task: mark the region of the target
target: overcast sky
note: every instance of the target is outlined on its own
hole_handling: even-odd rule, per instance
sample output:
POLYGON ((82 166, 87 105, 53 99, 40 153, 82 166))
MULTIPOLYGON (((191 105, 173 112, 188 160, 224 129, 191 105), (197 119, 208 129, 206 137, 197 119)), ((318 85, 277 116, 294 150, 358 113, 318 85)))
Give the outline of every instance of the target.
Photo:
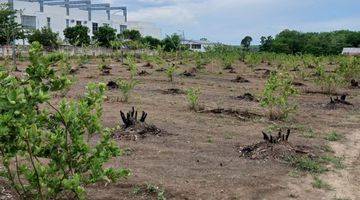
POLYGON ((163 35, 184 32, 188 39, 198 39, 205 37, 213 41, 231 44, 239 44, 241 40, 244 36, 249 35, 254 38, 256 44, 261 36, 274 35, 284 29, 293 29, 301 31, 329 31, 341 29, 360 30, 360 0, 105 0, 115 5, 124 5, 128 7, 129 13, 129 20, 139 20, 153 22, 162 29, 163 35))

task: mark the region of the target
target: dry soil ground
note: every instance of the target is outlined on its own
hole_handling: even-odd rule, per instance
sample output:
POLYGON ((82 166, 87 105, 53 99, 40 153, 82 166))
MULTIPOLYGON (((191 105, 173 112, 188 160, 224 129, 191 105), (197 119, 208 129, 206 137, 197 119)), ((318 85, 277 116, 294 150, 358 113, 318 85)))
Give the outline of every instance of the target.
MULTIPOLYGON (((348 101, 355 105, 331 110, 324 107, 330 101, 327 95, 301 92, 295 99, 298 103, 298 112, 287 122, 267 120, 265 109, 260 106, 258 102, 250 102, 233 98, 248 92, 260 98, 266 78, 262 76, 263 71, 253 71, 240 61, 234 66, 236 74, 228 72, 215 65, 207 65, 205 72, 198 72, 195 77, 175 76, 175 83, 169 83, 165 73, 142 67, 143 63, 139 63, 139 70, 146 70, 151 75, 135 77, 142 82, 136 88, 128 103, 118 102, 116 97, 121 97, 121 92, 117 90, 107 91, 108 98, 104 104, 103 123, 110 128, 121 124, 119 110, 128 111, 134 105, 137 110, 149 112, 147 121, 168 132, 170 135, 141 137, 136 140, 118 140, 119 145, 127 154, 112 161, 109 165, 130 168, 133 175, 117 184, 103 184, 89 185, 88 190, 88 199, 157 199, 157 195, 145 190, 148 185, 160 187, 167 199, 275 199, 360 199, 360 125, 359 121, 360 89, 342 89, 338 91, 350 93, 348 101), (262 140, 261 131, 278 126, 293 126, 290 142, 297 145, 307 145, 321 153, 330 146, 336 156, 344 157, 344 168, 339 169, 329 166, 331 170, 318 176, 332 186, 330 190, 319 189, 312 187, 313 175, 305 172, 296 172, 288 163, 271 160, 252 160, 241 157, 237 147, 251 144, 262 140), (189 110, 185 94, 165 94, 161 91, 174 87, 184 90, 190 87, 197 87, 201 89, 201 103, 206 109, 227 108, 250 111, 264 116, 262 117, 245 121, 233 116, 209 113, 197 113, 189 110), (330 142, 323 138, 332 131, 335 131, 344 136, 340 141, 330 142), (231 82, 238 74, 249 80, 248 84, 231 82)), ((129 77, 129 71, 119 63, 111 62, 111 75, 101 76, 98 67, 99 61, 93 60, 75 74, 75 83, 65 97, 75 98, 82 94, 88 82, 107 82, 121 77, 125 78, 129 77)), ((317 89, 311 82, 298 80, 306 85, 298 87, 301 91, 317 89)), ((182 73, 187 66, 181 66, 177 73, 182 73)), ((257 68, 270 68, 263 64, 257 68)))

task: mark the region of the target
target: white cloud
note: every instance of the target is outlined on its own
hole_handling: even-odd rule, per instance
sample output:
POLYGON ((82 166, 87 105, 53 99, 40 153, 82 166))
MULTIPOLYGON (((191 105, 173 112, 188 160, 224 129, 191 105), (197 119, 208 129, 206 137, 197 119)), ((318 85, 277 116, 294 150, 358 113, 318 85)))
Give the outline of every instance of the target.
MULTIPOLYGON (((184 30, 187 36, 197 39, 203 37, 219 41, 230 43, 238 43, 244 36, 249 35, 253 36, 255 43, 263 35, 273 35, 286 28, 304 31, 326 31, 338 29, 360 29, 359 24, 360 18, 359 14, 347 13, 358 0, 348 0, 346 4, 333 0, 303 0, 299 1, 293 0, 122 0, 120 5, 126 5, 129 9, 129 20, 134 21, 146 21, 153 22, 163 29, 163 33, 170 34, 179 30, 184 30), (339 15, 344 15, 344 12, 346 16, 336 16, 339 15)), ((119 0, 108 0, 115 4, 120 4, 119 0)))

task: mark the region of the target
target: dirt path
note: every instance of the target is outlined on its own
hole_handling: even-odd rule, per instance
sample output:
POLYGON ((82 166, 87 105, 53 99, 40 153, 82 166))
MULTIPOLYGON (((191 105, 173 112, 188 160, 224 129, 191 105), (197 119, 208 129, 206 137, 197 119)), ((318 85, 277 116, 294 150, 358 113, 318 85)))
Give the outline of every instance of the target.
POLYGON ((359 192, 360 184, 360 130, 358 129, 349 134, 345 136, 344 142, 333 142, 330 144, 334 151, 336 156, 344 157, 344 162, 345 168, 334 172, 325 174, 323 179, 330 184, 334 189, 327 193, 326 192, 328 199, 335 198, 357 200, 355 199, 360 199, 360 190, 359 192))

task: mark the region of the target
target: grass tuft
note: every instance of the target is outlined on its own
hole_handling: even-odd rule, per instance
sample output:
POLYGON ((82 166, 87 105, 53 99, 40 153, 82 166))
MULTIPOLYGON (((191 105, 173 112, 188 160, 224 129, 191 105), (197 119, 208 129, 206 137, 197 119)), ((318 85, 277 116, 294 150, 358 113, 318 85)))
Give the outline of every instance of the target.
POLYGON ((312 159, 308 157, 299 157, 291 156, 286 159, 289 163, 297 169, 299 170, 308 172, 313 173, 322 173, 326 171, 328 171, 327 170, 320 161, 316 159, 312 159))
POLYGON ((331 141, 337 141, 341 140, 343 136, 334 131, 332 131, 332 132, 328 134, 325 138, 326 140, 331 141))
POLYGON ((332 188, 329 184, 322 180, 318 177, 315 176, 314 178, 314 182, 312 182, 312 186, 315 188, 327 190, 331 190, 332 188))

